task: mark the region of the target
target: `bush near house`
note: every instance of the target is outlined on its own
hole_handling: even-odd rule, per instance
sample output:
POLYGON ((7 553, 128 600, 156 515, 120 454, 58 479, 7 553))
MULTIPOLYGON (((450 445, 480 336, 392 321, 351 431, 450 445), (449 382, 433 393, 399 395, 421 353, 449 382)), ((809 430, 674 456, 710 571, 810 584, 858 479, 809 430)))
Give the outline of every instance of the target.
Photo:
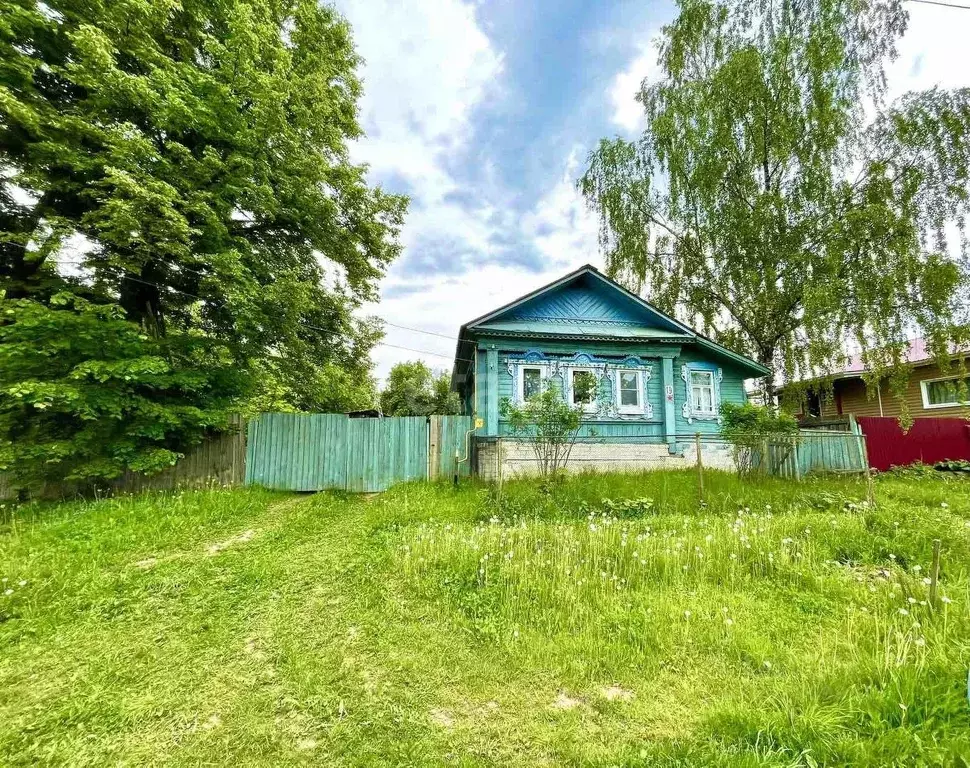
POLYGON ((582 475, 551 485, 509 481, 499 502, 485 486, 408 484, 371 499, 334 494, 291 496, 255 489, 221 490, 6 509, 0 541, 0 764, 443 765, 462 757, 467 765, 961 765, 970 755, 966 692, 966 652, 970 639, 970 483, 953 476, 878 479, 875 508, 865 505, 865 484, 850 480, 748 481, 711 471, 705 475, 706 507, 699 509, 693 472, 654 472, 641 475, 582 475), (943 541, 940 604, 931 609, 927 587, 934 538, 943 541))

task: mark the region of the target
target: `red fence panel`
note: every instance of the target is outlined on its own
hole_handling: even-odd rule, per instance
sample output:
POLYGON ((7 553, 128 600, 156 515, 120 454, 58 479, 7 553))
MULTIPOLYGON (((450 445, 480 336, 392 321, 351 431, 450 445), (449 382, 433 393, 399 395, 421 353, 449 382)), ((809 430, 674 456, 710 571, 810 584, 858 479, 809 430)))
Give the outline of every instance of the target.
POLYGON ((900 466, 920 462, 931 464, 946 460, 970 459, 970 421, 958 418, 917 418, 908 432, 903 432, 897 419, 892 417, 858 417, 857 421, 865 436, 870 466, 880 471, 888 470, 893 466, 900 466))

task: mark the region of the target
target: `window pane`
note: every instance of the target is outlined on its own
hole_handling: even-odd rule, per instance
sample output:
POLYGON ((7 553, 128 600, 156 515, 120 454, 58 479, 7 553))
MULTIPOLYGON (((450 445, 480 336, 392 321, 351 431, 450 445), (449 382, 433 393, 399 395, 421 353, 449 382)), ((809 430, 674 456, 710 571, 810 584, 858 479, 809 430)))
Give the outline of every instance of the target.
POLYGON ((541 392, 541 371, 537 368, 525 368, 523 371, 523 399, 527 400, 541 392))
POLYGON ((622 372, 620 376, 620 402, 621 406, 630 406, 637 407, 639 404, 639 391, 638 374, 635 372, 622 372))
POLYGON ((709 414, 715 412, 713 393, 713 373, 710 371, 691 371, 690 377, 691 387, 692 410, 696 413, 705 413, 709 414))
MULTIPOLYGON (((967 398, 967 392, 964 391, 962 399, 958 392, 958 380, 948 380, 946 381, 936 381, 927 383, 927 393, 929 405, 959 404, 960 400, 967 398)), ((967 386, 970 380, 963 383, 967 386)))
POLYGON ((713 373, 708 371, 691 371, 691 381, 693 386, 711 386, 713 373))
POLYGON ((596 396, 596 380, 594 375, 588 371, 573 371, 572 376, 572 396, 574 404, 589 404, 595 402, 596 396))

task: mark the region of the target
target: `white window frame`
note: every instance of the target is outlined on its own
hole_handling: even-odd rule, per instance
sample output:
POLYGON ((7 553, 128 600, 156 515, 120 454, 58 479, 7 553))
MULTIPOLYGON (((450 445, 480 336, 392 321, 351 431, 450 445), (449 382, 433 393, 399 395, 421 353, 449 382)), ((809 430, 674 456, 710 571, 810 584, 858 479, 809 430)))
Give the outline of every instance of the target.
POLYGON ((623 414, 641 415, 645 412, 644 381, 643 369, 635 368, 618 368, 614 370, 615 399, 618 413, 623 414), (622 374, 633 373, 636 377, 637 383, 638 403, 636 406, 622 405, 622 388, 621 386, 622 374))
POLYGON ((681 377, 685 384, 685 397, 682 409, 683 418, 691 425, 694 420, 709 421, 717 421, 718 425, 722 423, 722 417, 720 411, 721 400, 720 385, 723 378, 723 369, 710 367, 706 365, 698 365, 684 364, 681 368, 681 377), (693 407, 692 377, 693 373, 704 373, 710 375, 712 390, 712 405, 713 411, 695 411, 693 407))
POLYGON ((584 366, 571 366, 568 370, 568 402, 571 407, 581 407, 585 413, 597 413, 599 406, 599 387, 600 377, 595 368, 584 366), (586 372, 593 376, 596 383, 596 387, 593 400, 589 403, 576 403, 574 396, 575 395, 573 381, 574 375, 579 372, 586 372))
POLYGON ((549 367, 547 363, 534 363, 527 362, 518 364, 517 369, 517 400, 520 405, 526 402, 524 386, 524 376, 526 369, 537 369, 540 374, 540 391, 549 375, 549 367))
POLYGON ((970 374, 960 375, 921 380, 920 385, 923 408, 927 410, 963 407, 970 405, 970 400, 959 401, 955 401, 951 403, 931 404, 929 398, 928 385, 932 383, 944 381, 958 381, 962 379, 967 380, 968 386, 968 391, 970 391, 970 374))
POLYGON ((717 413, 717 407, 715 387, 715 372, 710 370, 702 369, 691 369, 689 372, 689 391, 691 403, 690 407, 692 414, 696 417, 714 417, 717 413), (695 375, 708 376, 708 384, 699 384, 698 388, 708 388, 710 391, 710 404, 711 406, 709 410, 701 410, 696 407, 693 395, 694 384, 693 381, 695 375))

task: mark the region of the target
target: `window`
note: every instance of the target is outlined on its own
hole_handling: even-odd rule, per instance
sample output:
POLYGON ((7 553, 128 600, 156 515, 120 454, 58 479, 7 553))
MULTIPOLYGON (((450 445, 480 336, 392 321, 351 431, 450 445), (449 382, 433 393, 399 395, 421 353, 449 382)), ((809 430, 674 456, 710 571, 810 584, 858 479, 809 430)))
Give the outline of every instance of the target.
POLYGON ((921 381, 922 398, 924 408, 929 409, 950 407, 970 404, 970 378, 950 377, 952 378, 921 381))
POLYGON ((595 411, 597 403, 597 389, 598 383, 595 373, 589 369, 572 369, 571 374, 570 389, 572 406, 580 406, 586 411, 595 411))
POLYGON ((541 393, 543 377, 543 370, 539 367, 522 367, 522 400, 526 401, 530 399, 534 396, 541 393))
POLYGON ((644 409, 643 384, 643 379, 641 371, 618 369, 616 373, 617 406, 620 413, 643 413, 644 409))
POLYGON ((714 372, 706 370, 691 370, 690 375, 691 412, 695 415, 715 415, 717 411, 714 392, 714 372))

